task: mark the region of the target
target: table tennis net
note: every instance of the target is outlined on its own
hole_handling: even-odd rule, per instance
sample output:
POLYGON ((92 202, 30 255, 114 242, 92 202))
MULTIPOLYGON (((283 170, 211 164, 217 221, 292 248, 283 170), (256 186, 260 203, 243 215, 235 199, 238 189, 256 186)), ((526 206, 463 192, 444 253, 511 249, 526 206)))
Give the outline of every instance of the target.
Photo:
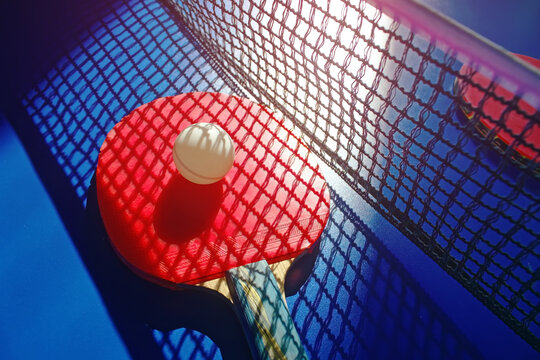
MULTIPOLYGON (((534 347, 540 351, 539 287, 540 245, 539 141, 531 135, 540 125, 540 87, 530 86, 540 83, 538 73, 517 62, 510 61, 510 69, 501 75, 490 61, 503 55, 491 46, 489 56, 445 42, 430 33, 429 23, 450 24, 433 13, 431 18, 411 17, 388 7, 391 1, 358 2, 336 1, 320 4, 315 1, 239 1, 152 1, 103 1, 105 17, 85 23, 96 11, 88 11, 79 24, 82 29, 74 43, 58 39, 50 48, 62 55, 40 83, 21 96, 20 119, 26 114, 33 125, 18 131, 36 131, 49 154, 32 154, 40 159, 51 157, 70 183, 73 197, 83 205, 96 164, 100 146, 113 124, 137 107, 160 97, 195 91, 232 93, 268 106, 289 120, 313 152, 355 190, 367 202, 534 347), (518 128, 508 126, 508 118, 517 114, 522 120, 518 128), (493 113, 486 106, 495 100, 504 110, 493 113), (464 95, 474 88, 481 97, 473 102, 464 95), (502 97, 496 89, 503 84, 512 95, 502 97), (512 74, 531 74, 526 78, 512 78, 512 74), (488 79, 479 83, 477 73, 488 79)), ((57 205, 68 228, 77 236, 77 224, 69 206, 57 205)), ((320 318, 299 329, 303 335, 319 323, 321 335, 327 331, 320 318)), ((340 255, 348 269, 358 269, 346 252, 340 255)), ((54 168, 41 171, 41 175, 54 184, 54 168)), ((462 28, 449 26, 453 32, 445 40, 465 34, 462 28)), ((343 239, 329 239, 332 248, 343 246, 343 239)), ((328 274, 334 274, 323 250, 320 261, 329 265, 328 274)), ((484 41, 472 38, 479 50, 487 47, 484 41)), ((56 198, 65 197, 69 189, 63 187, 56 198)), ((346 322, 347 331, 356 329, 346 322)), ((56 190, 49 186, 53 199, 56 190)), ((336 302, 336 311, 344 312, 336 302)), ((70 32, 57 32, 68 37, 70 32)))
POLYGON ((538 134, 540 114, 534 105, 540 98, 540 93, 510 82, 491 68, 488 59, 481 62, 476 54, 461 52, 407 23, 406 17, 386 14, 377 9, 378 4, 331 1, 325 4, 311 1, 238 2, 172 2, 167 3, 208 60, 237 93, 268 105, 287 116, 301 132, 305 142, 370 204, 523 337, 539 349, 540 324, 538 315, 540 300, 538 284, 540 233, 539 170, 540 162, 538 134), (481 97, 473 105, 464 95, 469 87, 477 89, 481 97), (507 118, 517 113, 522 124, 516 129, 508 127, 507 118), (494 90, 500 85, 511 90, 512 95, 503 97, 494 90), (499 103, 503 109, 497 112, 489 111, 488 103, 499 103), (480 83, 476 74, 484 74, 489 81, 480 83))

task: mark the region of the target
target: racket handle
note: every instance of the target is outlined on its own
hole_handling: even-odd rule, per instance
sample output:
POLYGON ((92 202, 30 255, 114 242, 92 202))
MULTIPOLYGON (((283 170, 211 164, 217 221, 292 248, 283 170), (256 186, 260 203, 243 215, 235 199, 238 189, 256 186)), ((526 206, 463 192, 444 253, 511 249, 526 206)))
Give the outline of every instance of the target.
POLYGON ((265 260, 257 262, 229 270, 226 275, 229 288, 234 303, 239 311, 247 337, 254 339, 250 343, 255 359, 309 359, 302 345, 300 338, 274 275, 265 260))

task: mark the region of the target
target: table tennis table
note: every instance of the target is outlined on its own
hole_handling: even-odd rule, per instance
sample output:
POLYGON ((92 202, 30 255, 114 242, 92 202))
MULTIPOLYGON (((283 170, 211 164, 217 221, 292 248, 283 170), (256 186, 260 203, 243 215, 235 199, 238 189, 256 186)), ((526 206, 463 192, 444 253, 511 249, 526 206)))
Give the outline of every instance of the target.
MULTIPOLYGON (((100 146, 111 127, 134 108, 160 97, 196 91, 222 92, 242 96, 271 107, 292 121, 294 129, 317 155, 331 190, 331 214, 311 276, 297 293, 287 297, 288 306, 309 357, 316 359, 463 358, 539 358, 540 193, 535 160, 521 165, 491 146, 492 137, 480 137, 461 114, 454 85, 464 62, 504 83, 536 106, 537 112, 525 115, 532 126, 540 126, 540 72, 512 59, 503 49, 540 58, 538 14, 540 6, 533 0, 511 5, 503 1, 374 1, 353 3, 333 1, 194 2, 167 0, 103 0, 81 3, 57 0, 45 3, 3 4, 2 38, 4 45, 0 111, 0 177, 2 242, 0 320, 2 357, 8 359, 49 358, 81 358, 202 359, 250 357, 249 349, 234 313, 220 304, 149 288, 118 260, 107 242, 91 191, 100 146)), ((523 134, 516 134, 515 143, 526 143, 523 134)), ((507 105, 516 109, 517 97, 507 105)))

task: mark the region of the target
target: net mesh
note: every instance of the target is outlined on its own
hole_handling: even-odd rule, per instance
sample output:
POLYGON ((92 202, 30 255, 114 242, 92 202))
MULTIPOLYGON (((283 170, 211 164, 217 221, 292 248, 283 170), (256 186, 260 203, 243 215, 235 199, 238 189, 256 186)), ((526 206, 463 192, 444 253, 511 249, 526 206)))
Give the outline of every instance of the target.
MULTIPOLYGON (((30 120, 22 129, 34 128, 62 175, 68 180, 81 213, 74 214, 73 207, 63 208, 65 222, 81 214, 101 144, 111 127, 132 109, 159 97, 194 91, 216 91, 245 96, 276 110, 292 121, 308 146, 360 195, 536 349, 540 350, 539 287, 540 256, 539 143, 532 135, 539 126, 538 93, 525 93, 518 86, 508 85, 514 95, 507 96, 496 90, 506 79, 491 75, 489 64, 467 62, 467 55, 441 44, 366 3, 332 1, 322 5, 314 1, 210 2, 140 1, 100 1, 100 19, 87 24, 82 16, 75 39, 65 30, 51 47, 62 55, 38 82, 12 102, 23 106, 16 118, 30 120), (524 119, 519 127, 508 125, 514 112, 524 119), (504 106, 496 114, 486 106, 494 100, 504 106), (466 96, 472 87, 479 90, 480 98, 473 101, 466 96), (485 74, 487 83, 477 74, 485 74)), ((474 358, 479 356, 434 305, 408 295, 419 288, 397 268, 379 265, 392 260, 375 238, 349 230, 349 224, 365 230, 353 210, 334 196, 329 231, 323 239, 316 272, 296 298, 291 309, 304 344, 312 356, 330 348, 338 359, 361 353, 385 356, 363 334, 362 327, 375 327, 383 338, 397 342, 411 325, 412 311, 428 313, 429 323, 414 323, 418 335, 410 335, 402 346, 411 354, 436 352, 474 358), (337 302, 327 287, 328 278, 335 278, 350 302, 337 302), (358 297, 360 287, 373 289, 383 286, 378 295, 366 300, 358 297), (385 313, 395 332, 389 332, 378 322, 377 312, 385 313), (346 312, 366 315, 364 320, 337 321, 346 312), (402 294, 406 303, 395 311, 390 308, 402 294), (328 316, 320 315, 318 308, 328 308, 328 316), (309 299, 307 288, 319 295, 309 299), (422 336, 434 336, 427 344, 422 336)), ((220 355, 213 346, 209 351, 201 334, 183 329, 170 333, 154 332, 154 337, 168 359, 193 346, 194 356, 208 358, 220 355)))
POLYGON ((217 62, 247 95, 280 110, 295 122, 310 147, 381 213, 514 329, 538 348, 540 335, 538 274, 540 237, 539 166, 539 111, 525 100, 528 96, 537 102, 539 93, 524 95, 519 87, 504 86, 504 79, 489 74, 489 64, 464 63, 462 54, 435 41, 363 2, 356 5, 343 1, 330 1, 323 5, 314 1, 212 2, 168 2, 206 53, 217 62), (478 100, 469 99, 471 89, 477 89, 478 100), (512 90, 511 95, 500 92, 501 85, 512 90), (494 102, 500 110, 492 110, 494 102))

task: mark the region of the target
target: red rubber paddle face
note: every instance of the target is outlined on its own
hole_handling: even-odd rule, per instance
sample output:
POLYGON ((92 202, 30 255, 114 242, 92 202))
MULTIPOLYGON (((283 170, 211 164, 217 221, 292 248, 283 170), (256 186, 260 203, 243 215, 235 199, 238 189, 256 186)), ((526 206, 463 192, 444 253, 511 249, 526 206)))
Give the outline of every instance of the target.
POLYGON ((113 246, 124 261, 138 273, 154 281, 169 285, 181 283, 193 284, 223 276, 228 269, 265 259, 270 263, 294 257, 315 242, 322 232, 329 215, 329 192, 314 157, 303 144, 283 125, 283 121, 266 108, 245 99, 217 93, 191 93, 156 100, 137 108, 110 131, 101 148, 96 175, 98 201, 103 220, 113 246), (196 122, 216 123, 229 133, 235 143, 236 153, 233 167, 222 181, 209 185, 197 185, 185 180, 174 167, 172 148, 175 139, 182 130, 196 122))
MULTIPOLYGON (((472 119, 475 114, 473 108, 479 109, 481 106, 483 115, 478 118, 484 129, 479 129, 484 137, 490 129, 498 128, 495 139, 499 139, 503 144, 497 141, 495 143, 499 143, 502 151, 508 145, 512 144, 515 138, 523 132, 530 121, 524 116, 515 110, 507 111, 507 106, 496 98, 501 98, 505 101, 511 101, 515 96, 514 94, 502 86, 496 86, 493 90, 494 96, 485 94, 491 83, 491 79, 478 72, 472 75, 471 79, 472 83, 476 85, 466 84, 460 77, 456 81, 456 91, 462 95, 465 105, 462 109, 468 119, 472 119), (506 120, 504 124, 508 129, 508 131, 499 127, 498 121, 504 116, 506 116, 506 120)), ((538 156, 540 147, 540 125, 534 124, 531 128, 524 133, 523 138, 525 143, 529 144, 529 146, 521 142, 514 144, 514 150, 522 157, 540 163, 540 156, 538 156)), ((520 110, 532 116, 537 111, 532 105, 521 99, 517 103, 520 110)), ((527 56, 516 54, 520 58, 539 68, 540 68, 540 60, 535 59, 527 56)), ((459 73, 464 76, 470 76, 472 70, 467 65, 463 65, 459 73)))

